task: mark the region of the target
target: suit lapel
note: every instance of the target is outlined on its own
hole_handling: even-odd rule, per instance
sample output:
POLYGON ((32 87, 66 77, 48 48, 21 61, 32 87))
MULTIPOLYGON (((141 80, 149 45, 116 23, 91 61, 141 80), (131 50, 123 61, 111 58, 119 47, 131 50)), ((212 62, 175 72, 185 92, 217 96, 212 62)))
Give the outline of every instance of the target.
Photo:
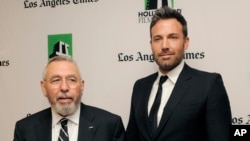
POLYGON ((39 121, 41 121, 35 125, 34 128, 35 133, 37 141, 51 141, 52 137, 51 135, 52 133, 52 120, 51 109, 49 108, 50 109, 46 110, 44 115, 42 116, 41 117, 39 121))
POLYGON ((93 122, 94 118, 91 113, 87 110, 85 105, 83 104, 81 104, 80 120, 79 125, 78 137, 78 141, 93 141, 97 128, 97 124, 96 126, 93 122))
POLYGON ((172 114, 175 110, 183 97, 188 89, 190 85, 191 84, 187 81, 191 79, 191 77, 188 71, 189 69, 189 68, 185 63, 183 70, 180 75, 173 90, 169 99, 165 106, 164 110, 159 126, 158 130, 156 134, 156 136, 160 133, 163 128, 164 128, 172 114))

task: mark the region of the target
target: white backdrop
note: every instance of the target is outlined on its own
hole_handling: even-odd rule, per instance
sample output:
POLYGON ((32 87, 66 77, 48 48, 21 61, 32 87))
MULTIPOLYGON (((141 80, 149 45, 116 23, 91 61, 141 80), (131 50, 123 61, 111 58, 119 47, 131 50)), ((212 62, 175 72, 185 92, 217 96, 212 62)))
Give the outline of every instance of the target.
MULTIPOLYGON (((0 107, 1 114, 0 119, 0 125, 1 137, 3 141, 13 140, 13 134, 15 122, 29 114, 34 113, 49 106, 47 99, 41 94, 39 82, 41 80, 42 70, 48 59, 48 35, 72 33, 72 41, 73 57, 78 63, 85 82, 85 89, 82 101, 87 104, 102 108, 121 116, 126 127, 128 121, 131 95, 133 84, 137 79, 143 77, 156 71, 158 66, 148 60, 143 60, 135 61, 139 53, 146 55, 151 55, 149 40, 149 23, 151 10, 146 11, 144 7, 145 0, 93 0, 93 2, 87 2, 78 0, 67 0, 68 4, 62 4, 55 7, 45 6, 40 7, 42 0, 1 0, 0 3, 0 39, 1 43, 0 50, 0 88, 1 92, 0 107), (129 55, 134 59, 125 61, 129 55), (138 14, 143 12, 145 16, 138 14)), ((191 42, 187 54, 198 54, 197 58, 193 57, 186 58, 187 63, 193 67, 208 71, 221 73, 230 99, 233 117, 232 124, 246 124, 250 119, 250 113, 249 109, 250 105, 250 67, 249 63, 250 57, 250 41, 249 37, 250 29, 250 14, 250 0, 174 0, 174 8, 180 9, 188 22, 189 34, 191 42)), ((43 0, 45 2, 54 0, 43 0)))

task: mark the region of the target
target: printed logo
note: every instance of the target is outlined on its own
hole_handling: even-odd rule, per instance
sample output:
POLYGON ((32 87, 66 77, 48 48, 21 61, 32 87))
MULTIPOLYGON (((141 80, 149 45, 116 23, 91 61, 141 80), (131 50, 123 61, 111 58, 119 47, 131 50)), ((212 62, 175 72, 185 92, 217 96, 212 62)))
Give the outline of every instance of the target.
MULTIPOLYGON (((151 19, 155 12, 155 10, 164 6, 168 6, 172 8, 175 8, 174 0, 143 0, 145 1, 144 6, 144 11, 139 11, 138 14, 138 23, 150 23, 151 21, 151 19)), ((181 9, 176 9, 177 11, 181 13, 181 9)))
POLYGON ((54 35, 48 35, 48 57, 49 59, 55 56, 62 55, 71 56, 72 58, 72 34, 56 34, 54 35))
POLYGON ((24 7, 25 9, 36 8, 46 8, 44 7, 56 8, 60 6, 64 6, 73 4, 76 5, 82 4, 93 3, 99 2, 99 0, 24 0, 23 5, 24 3, 24 7))
POLYGON ((157 9, 164 6, 168 6, 174 8, 174 0, 145 0, 145 10, 148 10, 157 9))

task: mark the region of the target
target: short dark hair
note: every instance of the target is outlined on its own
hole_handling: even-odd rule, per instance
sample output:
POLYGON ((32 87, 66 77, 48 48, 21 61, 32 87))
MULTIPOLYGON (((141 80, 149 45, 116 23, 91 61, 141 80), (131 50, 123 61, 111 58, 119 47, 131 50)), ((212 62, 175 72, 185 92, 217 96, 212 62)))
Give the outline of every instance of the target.
POLYGON ((179 11, 178 13, 178 11, 167 6, 165 6, 161 8, 156 10, 151 20, 150 27, 150 38, 152 35, 151 30, 152 28, 159 20, 164 19, 171 19, 173 18, 177 20, 182 26, 182 30, 185 38, 186 36, 187 38, 188 34, 187 23, 185 19, 179 11))

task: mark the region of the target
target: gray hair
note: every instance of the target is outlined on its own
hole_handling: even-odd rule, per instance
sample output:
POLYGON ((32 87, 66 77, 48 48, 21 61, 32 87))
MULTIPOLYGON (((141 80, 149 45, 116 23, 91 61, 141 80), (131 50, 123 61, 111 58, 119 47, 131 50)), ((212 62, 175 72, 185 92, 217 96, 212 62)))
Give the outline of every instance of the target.
MULTIPOLYGON (((42 73, 42 77, 44 81, 46 76, 47 70, 47 68, 50 63, 57 61, 67 61, 72 63, 75 64, 79 72, 80 73, 77 63, 75 62, 71 56, 65 55, 60 55, 50 58, 42 73)), ((81 76, 79 73, 80 77, 81 79, 81 76)))

